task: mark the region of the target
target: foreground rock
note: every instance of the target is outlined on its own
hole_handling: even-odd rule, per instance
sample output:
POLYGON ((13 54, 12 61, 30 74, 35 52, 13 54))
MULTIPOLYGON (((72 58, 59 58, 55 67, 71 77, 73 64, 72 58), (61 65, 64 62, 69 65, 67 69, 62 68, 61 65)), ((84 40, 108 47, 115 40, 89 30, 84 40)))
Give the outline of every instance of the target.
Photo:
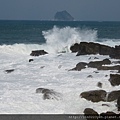
POLYGON ((112 86, 116 86, 120 85, 120 75, 118 74, 110 74, 110 79, 109 80, 112 86))
POLYGON ((34 56, 38 56, 48 54, 46 51, 42 50, 34 50, 36 51, 31 51, 33 52, 29 55, 34 56))
POLYGON ((37 88, 36 91, 36 93, 42 93, 43 94, 43 98, 44 100, 48 99, 52 99, 59 100, 61 99, 61 94, 57 92, 55 92, 55 91, 51 89, 41 88, 37 88))
POLYGON ((91 91, 83 92, 80 94, 81 98, 85 98, 87 100, 94 102, 106 101, 106 93, 107 95, 106 91, 102 90, 93 90, 95 91, 91 91))
POLYGON ((118 91, 113 91, 109 93, 108 92, 107 102, 111 102, 112 101, 117 100, 120 95, 120 90, 116 90, 118 91))

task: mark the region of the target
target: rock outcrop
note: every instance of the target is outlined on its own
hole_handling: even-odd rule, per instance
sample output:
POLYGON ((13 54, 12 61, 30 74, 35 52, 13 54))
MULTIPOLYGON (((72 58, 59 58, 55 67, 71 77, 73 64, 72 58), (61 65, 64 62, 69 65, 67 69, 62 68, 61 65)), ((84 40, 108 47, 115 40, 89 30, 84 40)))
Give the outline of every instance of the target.
POLYGON ((106 45, 98 44, 100 43, 86 42, 81 42, 79 43, 80 44, 76 43, 70 47, 70 50, 73 52, 78 52, 76 56, 83 55, 97 54, 104 55, 109 55, 111 58, 120 59, 120 44, 119 46, 111 47, 106 45))
POLYGON ((54 20, 61 21, 73 21, 75 19, 65 10, 63 11, 57 12, 54 17, 54 20))

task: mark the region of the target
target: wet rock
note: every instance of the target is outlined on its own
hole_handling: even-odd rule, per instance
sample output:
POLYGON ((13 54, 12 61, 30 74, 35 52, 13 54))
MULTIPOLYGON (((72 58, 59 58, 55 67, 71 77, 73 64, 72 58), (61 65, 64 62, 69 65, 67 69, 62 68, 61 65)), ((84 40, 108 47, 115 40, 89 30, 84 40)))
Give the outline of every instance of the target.
POLYGON ((29 62, 35 61, 33 59, 29 59, 29 62))
POLYGON ((93 76, 92 75, 88 75, 87 78, 93 78, 93 76))
POLYGON ((107 111, 106 113, 101 113, 99 119, 100 120, 115 120, 117 115, 117 114, 111 111, 107 111))
POLYGON ((102 83, 100 82, 98 82, 97 85, 99 88, 102 88, 102 83))
POLYGON ((87 63, 83 62, 79 62, 76 66, 76 67, 70 70, 74 70, 81 71, 81 70, 86 68, 87 63))
POLYGON ((61 99, 61 94, 57 92, 55 92, 55 91, 51 89, 41 88, 37 88, 36 91, 36 93, 42 93, 43 94, 43 98, 44 100, 48 99, 52 99, 59 100, 61 99))
POLYGON ((87 100, 94 102, 106 101, 106 93, 107 95, 106 91, 102 90, 95 90, 91 91, 83 92, 80 94, 81 98, 85 98, 87 100))
POLYGON ((120 110, 120 95, 117 100, 117 106, 119 112, 120 110))
POLYGON ((105 59, 101 61, 93 61, 88 63, 88 67, 97 68, 98 68, 103 65, 107 64, 111 64, 111 61, 109 59, 105 59))
POLYGON ((116 91, 113 91, 109 93, 108 94, 107 101, 110 102, 116 100, 117 100, 120 95, 120 90, 116 91))
POLYGON ((112 51, 115 49, 113 48, 112 47, 100 44, 91 42, 82 42, 79 44, 75 44, 70 47, 70 50, 73 52, 78 52, 77 55, 77 56, 81 55, 94 54, 106 55, 110 55, 111 51, 112 51))
POLYGON ((118 74, 110 74, 110 79, 109 80, 112 86, 116 86, 120 85, 120 75, 118 74))
POLYGON ((99 114, 94 110, 90 108, 86 108, 84 111, 84 115, 87 120, 98 120, 99 114))
POLYGON ((14 69, 8 69, 10 70, 5 70, 6 73, 10 73, 14 71, 14 69))
POLYGON ((74 54, 74 52, 78 52, 80 48, 79 49, 79 45, 80 44, 76 43, 70 47, 70 49, 74 54))
POLYGON ((33 56, 36 56, 48 54, 46 51, 42 50, 34 50, 36 51, 31 51, 33 52, 29 55, 33 56))
POLYGON ((115 65, 117 66, 98 66, 97 69, 100 70, 119 70, 120 66, 120 65, 115 65))

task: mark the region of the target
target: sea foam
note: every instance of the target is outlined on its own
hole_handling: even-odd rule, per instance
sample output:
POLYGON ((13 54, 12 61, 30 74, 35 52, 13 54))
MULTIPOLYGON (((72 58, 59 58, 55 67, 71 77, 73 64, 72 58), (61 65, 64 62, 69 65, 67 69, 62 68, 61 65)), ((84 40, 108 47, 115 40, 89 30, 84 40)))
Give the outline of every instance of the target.
MULTIPOLYGON (((70 52, 70 46, 74 44, 74 43, 87 42, 99 42, 97 41, 98 39, 97 34, 97 30, 87 29, 82 29, 74 27, 66 27, 60 28, 56 26, 55 26, 51 29, 46 31, 42 31, 42 34, 46 41, 44 44, 20 44, 16 43, 12 45, 0 45, 0 52, 11 53, 28 54, 30 54, 32 50, 41 50, 43 49, 49 53, 55 53, 66 52, 70 52)), ((100 43, 107 45, 114 46, 118 44, 120 44, 119 40, 105 39, 106 40, 101 40, 102 42, 100 43)))

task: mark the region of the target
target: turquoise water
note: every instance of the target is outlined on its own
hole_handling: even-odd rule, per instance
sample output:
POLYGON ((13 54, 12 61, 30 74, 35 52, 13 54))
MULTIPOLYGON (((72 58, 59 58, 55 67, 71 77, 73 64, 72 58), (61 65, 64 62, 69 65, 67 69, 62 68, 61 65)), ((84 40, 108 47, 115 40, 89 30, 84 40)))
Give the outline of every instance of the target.
POLYGON ((5 44, 13 44, 17 43, 32 44, 41 44, 46 42, 45 36, 43 35, 43 31, 53 30, 54 25, 55 26, 60 29, 61 27, 61 29, 69 26, 71 29, 74 28, 80 29, 83 30, 92 30, 97 31, 97 41, 103 41, 101 40, 111 39, 115 40, 115 39, 119 40, 120 38, 120 22, 103 22, 85 21, 49 21, 9 21, 1 20, 0 23, 0 45, 5 44))

